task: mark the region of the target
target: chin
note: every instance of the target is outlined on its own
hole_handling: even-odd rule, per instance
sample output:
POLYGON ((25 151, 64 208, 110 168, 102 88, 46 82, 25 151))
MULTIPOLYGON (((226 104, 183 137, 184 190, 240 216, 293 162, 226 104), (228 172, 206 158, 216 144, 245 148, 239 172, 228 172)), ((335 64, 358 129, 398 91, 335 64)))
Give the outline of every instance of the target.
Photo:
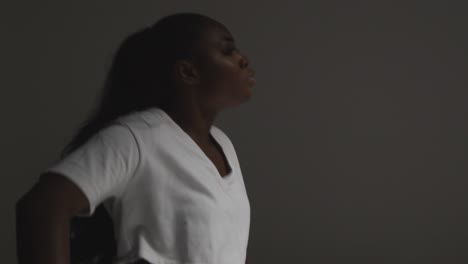
POLYGON ((247 98, 247 100, 251 98, 252 96, 252 92, 250 89, 246 91, 245 98, 247 98))
POLYGON ((252 93, 247 93, 242 97, 240 98, 239 103, 240 104, 246 103, 247 102, 251 99, 252 95, 252 93))
POLYGON ((251 97, 251 95, 245 95, 242 97, 238 97, 236 101, 232 101, 231 103, 227 105, 228 108, 235 107, 239 106, 249 101, 251 97))

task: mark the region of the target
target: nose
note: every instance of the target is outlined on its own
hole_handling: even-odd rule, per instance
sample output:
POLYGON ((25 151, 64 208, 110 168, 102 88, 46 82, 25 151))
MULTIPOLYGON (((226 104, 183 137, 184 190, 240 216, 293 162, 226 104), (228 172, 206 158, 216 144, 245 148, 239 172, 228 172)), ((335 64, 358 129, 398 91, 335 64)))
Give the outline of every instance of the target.
POLYGON ((245 55, 241 54, 240 66, 243 68, 244 68, 248 67, 249 63, 249 59, 245 55))

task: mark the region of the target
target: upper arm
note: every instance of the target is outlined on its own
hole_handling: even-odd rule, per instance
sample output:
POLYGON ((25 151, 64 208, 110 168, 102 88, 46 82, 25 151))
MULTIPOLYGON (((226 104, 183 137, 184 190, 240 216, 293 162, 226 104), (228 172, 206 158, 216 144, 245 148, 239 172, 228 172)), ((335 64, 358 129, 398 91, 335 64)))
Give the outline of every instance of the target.
POLYGON ((89 211, 89 202, 87 198, 80 188, 65 176, 57 172, 47 172, 40 175, 40 179, 35 184, 25 195, 23 195, 17 203, 17 207, 25 207, 30 209, 45 210, 51 210, 55 213, 67 216, 68 217, 72 217, 89 211))
POLYGON ((103 129, 74 151, 65 157, 56 161, 53 165, 45 170, 40 179, 28 194, 28 204, 51 206, 53 210, 79 216, 90 216, 100 203, 111 197, 116 197, 121 194, 132 177, 139 162, 139 150, 137 142, 132 132, 127 126, 119 125, 113 125, 103 129))

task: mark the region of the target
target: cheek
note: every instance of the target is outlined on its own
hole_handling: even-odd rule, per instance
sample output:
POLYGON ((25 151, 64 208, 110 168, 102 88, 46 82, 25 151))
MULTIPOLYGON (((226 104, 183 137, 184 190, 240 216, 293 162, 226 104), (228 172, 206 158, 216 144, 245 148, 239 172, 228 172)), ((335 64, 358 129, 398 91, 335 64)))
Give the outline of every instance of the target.
POLYGON ((222 82, 222 81, 227 79, 225 78, 231 79, 238 75, 240 68, 232 58, 220 57, 216 57, 212 59, 212 61, 208 65, 209 68, 207 72, 210 75, 211 72, 211 77, 214 81, 218 82, 222 82))
POLYGON ((217 82, 220 86, 231 87, 238 87, 241 80, 241 74, 240 72, 241 70, 238 65, 234 65, 234 63, 232 62, 228 62, 221 64, 217 69, 217 82))
POLYGON ((239 69, 235 68, 234 65, 225 63, 223 64, 219 64, 215 65, 207 75, 208 75, 205 80, 204 85, 216 90, 222 90, 231 89, 239 86, 240 79, 240 74, 239 69))
POLYGON ((203 69, 203 76, 201 86, 204 90, 205 96, 209 97, 211 101, 217 101, 224 104, 233 100, 233 98, 243 97, 245 92, 243 88, 247 83, 243 81, 240 66, 235 61, 224 58, 211 59, 211 63, 207 63, 203 69))

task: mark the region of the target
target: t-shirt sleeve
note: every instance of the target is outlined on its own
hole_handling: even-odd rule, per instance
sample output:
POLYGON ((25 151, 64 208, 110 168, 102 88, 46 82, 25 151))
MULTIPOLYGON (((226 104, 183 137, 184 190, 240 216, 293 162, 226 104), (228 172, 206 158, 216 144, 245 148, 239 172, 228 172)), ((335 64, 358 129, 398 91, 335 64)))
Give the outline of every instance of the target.
POLYGON ((52 171, 60 173, 69 179, 79 187, 88 199, 90 206, 90 210, 86 213, 78 216, 91 216, 99 204, 108 198, 119 196, 133 175, 139 163, 140 155, 138 144, 132 130, 127 126, 119 123, 115 123, 102 129, 92 137, 83 145, 63 158, 55 162, 45 171, 52 171))

